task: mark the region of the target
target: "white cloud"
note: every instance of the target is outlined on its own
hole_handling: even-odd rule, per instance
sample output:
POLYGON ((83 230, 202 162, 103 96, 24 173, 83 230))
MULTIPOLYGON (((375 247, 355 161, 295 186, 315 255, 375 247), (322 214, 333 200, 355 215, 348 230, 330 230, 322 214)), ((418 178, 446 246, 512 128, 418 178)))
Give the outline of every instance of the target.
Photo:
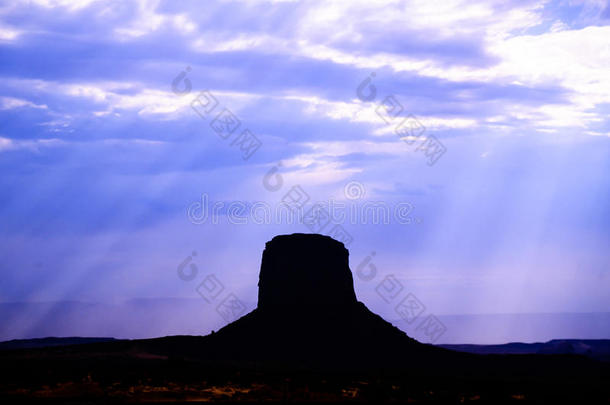
MULTIPOLYGON (((33 4, 47 8, 56 8, 61 7, 66 9, 69 11, 76 11, 85 8, 89 6, 93 3, 100 0, 27 0, 27 2, 33 4)), ((14 3, 19 3, 18 1, 14 3)))
MULTIPOLYGON (((17 80, 13 79, 7 81, 11 86, 23 89, 27 88, 38 93, 58 94, 90 100, 105 107, 102 111, 97 108, 91 111, 91 115, 100 116, 109 114, 122 109, 133 110, 143 115, 160 115, 177 113, 186 108, 189 104, 193 97, 180 97, 172 92, 145 88, 140 84, 132 82, 122 82, 104 81, 100 82, 64 83, 40 80, 17 80)), ((3 108, 14 108, 24 106, 47 109, 47 105, 37 105, 24 100, 4 96, 0 101, 3 108)))
POLYGON ((6 110, 18 108, 22 107, 26 107, 40 109, 47 109, 48 107, 43 104, 36 104, 32 102, 18 98, 10 97, 0 97, 0 110, 6 110))
POLYGON ((117 27, 114 31, 119 39, 130 39, 144 36, 159 29, 163 24, 171 21, 170 19, 163 15, 156 13, 155 10, 159 1, 139 0, 137 2, 139 12, 135 19, 131 20, 126 26, 117 27))
MULTIPOLYGON (((138 12, 136 16, 123 26, 115 27, 114 32, 116 36, 119 40, 129 40, 144 36, 154 32, 164 27, 170 27, 176 31, 183 34, 190 34, 195 33, 197 29, 197 25, 186 13, 172 14, 162 14, 157 11, 159 4, 159 0, 137 0, 138 12)), ((112 13, 112 10, 105 10, 105 13, 112 13)))
POLYGON ((22 33, 22 31, 17 29, 13 27, 11 27, 0 25, 0 41, 10 41, 14 40, 19 37, 22 33))
POLYGON ((332 184, 346 180, 355 174, 361 171, 361 169, 355 168, 345 168, 341 162, 332 161, 334 162, 317 160, 316 165, 299 168, 293 164, 303 158, 297 157, 293 160, 287 160, 287 168, 293 167, 282 174, 287 184, 297 184, 304 187, 326 185, 332 184), (288 166, 289 162, 292 166, 288 166))
MULTIPOLYGON (((193 38, 185 43, 200 52, 252 51, 310 58, 358 68, 377 69, 388 67, 395 71, 448 80, 453 82, 474 81, 497 84, 519 84, 535 88, 541 85, 562 86, 573 93, 568 103, 560 105, 543 102, 527 110, 517 105, 508 105, 504 120, 527 119, 536 130, 567 127, 586 128, 600 119, 599 114, 591 112, 597 104, 610 101, 610 26, 594 26, 572 31, 560 20, 543 20, 542 8, 546 1, 532 2, 508 6, 499 1, 474 2, 463 0, 432 1, 428 0, 370 2, 365 0, 310 2, 302 16, 293 20, 295 26, 280 35, 274 28, 245 33, 238 30, 215 30, 198 25, 196 16, 185 13, 164 14, 159 8, 159 0, 137 0, 137 15, 116 26, 109 27, 121 40, 132 39, 146 35, 168 26, 193 38), (448 64, 437 51, 420 55, 364 49, 355 52, 358 43, 367 40, 366 35, 377 30, 389 35, 388 40, 397 40, 390 35, 401 35, 406 26, 410 32, 430 35, 431 42, 465 37, 476 48, 478 38, 487 53, 497 59, 498 64, 482 67, 448 64), (521 35, 526 30, 544 23, 552 23, 550 31, 541 35, 521 35), (346 43, 356 44, 350 49, 341 46, 346 43)), ((100 116, 122 109, 134 110, 145 116, 174 117, 187 111, 190 97, 178 97, 166 90, 144 89, 133 83, 114 83, 48 84, 38 81, 39 86, 53 87, 63 94, 86 98, 102 105, 91 113, 100 116)), ((381 124, 375 134, 384 134, 391 130, 383 126, 373 107, 354 100, 333 102, 319 98, 316 94, 264 95, 224 91, 233 110, 237 111, 262 97, 281 98, 305 102, 304 112, 332 119, 344 119, 356 123, 381 124)), ((472 128, 481 123, 469 116, 445 117, 421 113, 418 117, 429 129, 472 128)), ((70 11, 79 10, 91 5, 93 1, 36 0, 35 4, 45 7, 63 7, 70 11)), ((18 31, 0 26, 0 38, 17 38, 18 31)), ((15 100, 1 104, 6 108, 20 105, 15 100)), ((601 7, 596 1, 590 7, 601 7)))
POLYGON ((50 147, 57 146, 65 144, 65 142, 59 139, 54 138, 50 139, 40 139, 22 140, 18 140, 2 137, 0 135, 0 152, 12 150, 26 149, 37 152, 43 147, 50 147))

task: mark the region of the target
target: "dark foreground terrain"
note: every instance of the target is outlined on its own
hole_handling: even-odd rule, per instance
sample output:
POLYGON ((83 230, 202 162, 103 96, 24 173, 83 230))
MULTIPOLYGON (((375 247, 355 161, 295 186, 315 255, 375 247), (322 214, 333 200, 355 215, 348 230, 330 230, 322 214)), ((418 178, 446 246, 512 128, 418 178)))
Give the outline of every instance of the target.
POLYGON ((369 310, 355 295, 347 251, 343 244, 326 236, 311 234, 279 235, 266 244, 261 265, 257 308, 214 333, 206 336, 177 336, 143 340, 75 341, 69 346, 33 347, 0 351, 0 395, 5 403, 146 403, 177 402, 270 403, 490 403, 610 403, 610 364, 577 345, 558 345, 564 354, 543 354, 537 347, 535 354, 475 354, 472 347, 464 347, 462 352, 420 343, 369 310))
POLYGON ((8 350, 0 352, 0 396, 3 403, 153 403, 165 402, 282 403, 464 403, 491 404, 514 403, 610 403, 610 365, 579 355, 460 355, 457 360, 422 362, 388 358, 377 364, 363 364, 359 367, 343 367, 337 364, 321 364, 302 367, 289 362, 243 361, 211 361, 199 357, 197 348, 205 346, 209 337, 178 336, 149 340, 115 341, 33 349, 8 350))

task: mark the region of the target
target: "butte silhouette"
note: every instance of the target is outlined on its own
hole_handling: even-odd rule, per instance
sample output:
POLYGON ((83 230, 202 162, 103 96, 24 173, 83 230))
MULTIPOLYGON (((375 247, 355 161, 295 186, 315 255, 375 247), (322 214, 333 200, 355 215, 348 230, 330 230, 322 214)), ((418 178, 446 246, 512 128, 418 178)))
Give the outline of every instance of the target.
POLYGON ((438 355, 453 356, 453 352, 417 342, 402 331, 372 312, 356 298, 351 271, 348 262, 348 251, 342 243, 322 234, 297 234, 277 236, 267 243, 263 253, 258 286, 258 305, 256 309, 205 338, 203 356, 209 359, 228 360, 275 361, 311 365, 388 365, 401 360, 416 361, 425 358, 428 362, 438 355))
POLYGON ((279 235, 265 245, 259 279, 259 301, 256 309, 215 333, 205 336, 170 336, 151 339, 121 340, 28 350, 0 351, 0 393, 9 392, 10 403, 30 403, 29 399, 44 392, 52 402, 65 398, 71 403, 84 402, 106 403, 116 398, 121 403, 145 403, 173 401, 220 401, 230 403, 343 403, 348 393, 356 403, 461 403, 468 399, 484 403, 511 403, 515 401, 535 403, 608 403, 608 363, 597 362, 583 356, 561 355, 480 355, 454 352, 418 342, 367 309, 356 297, 346 249, 343 244, 328 237, 314 234, 279 235))

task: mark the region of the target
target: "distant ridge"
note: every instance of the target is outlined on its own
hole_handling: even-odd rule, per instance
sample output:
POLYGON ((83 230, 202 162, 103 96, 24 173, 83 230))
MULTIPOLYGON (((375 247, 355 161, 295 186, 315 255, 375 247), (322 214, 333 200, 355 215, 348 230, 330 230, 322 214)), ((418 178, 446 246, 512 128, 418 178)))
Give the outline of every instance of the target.
MULTIPOLYGON (((455 351, 482 355, 495 354, 574 354, 583 355, 601 361, 610 362, 610 339, 555 339, 550 341, 533 343, 512 342, 504 344, 489 345, 467 344, 441 344, 436 346, 455 351)), ((105 342, 116 341, 130 342, 129 340, 104 337, 48 337, 32 339, 18 339, 0 342, 0 350, 32 349, 36 348, 55 347, 105 342)))
POLYGON ((117 339, 107 337, 44 337, 46 338, 24 339, 17 339, 1 342, 0 343, 0 350, 28 349, 50 347, 87 344, 113 341, 117 339))
POLYGON ((603 361, 610 361, 610 340, 606 339, 555 339, 544 343, 523 343, 515 342, 504 344, 494 345, 450 344, 438 345, 438 346, 457 351, 478 354, 573 354, 584 355, 588 357, 603 361))

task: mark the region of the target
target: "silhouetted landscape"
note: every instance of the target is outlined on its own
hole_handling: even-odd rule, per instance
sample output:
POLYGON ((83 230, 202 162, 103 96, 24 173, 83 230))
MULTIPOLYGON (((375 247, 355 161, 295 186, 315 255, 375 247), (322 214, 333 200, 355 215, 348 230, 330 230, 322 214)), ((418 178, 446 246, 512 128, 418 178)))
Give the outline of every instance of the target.
POLYGON ((355 295, 352 274, 348 264, 348 251, 343 244, 329 237, 315 234, 278 235, 265 246, 259 275, 257 308, 216 332, 206 336, 170 336, 156 339, 116 340, 109 338, 53 338, 4 342, 0 346, 2 398, 11 402, 72 403, 124 403, 195 402, 253 403, 264 402, 289 403, 550 403, 569 400, 578 403, 609 402, 610 396, 609 340, 560 340, 537 344, 475 345, 434 345, 420 343, 369 310, 355 295))
POLYGON ((557 404, 610 404, 610 0, 204 0, 2 0, 0 6, 0 404, 156 404, 160 403, 291 404, 557 404))

